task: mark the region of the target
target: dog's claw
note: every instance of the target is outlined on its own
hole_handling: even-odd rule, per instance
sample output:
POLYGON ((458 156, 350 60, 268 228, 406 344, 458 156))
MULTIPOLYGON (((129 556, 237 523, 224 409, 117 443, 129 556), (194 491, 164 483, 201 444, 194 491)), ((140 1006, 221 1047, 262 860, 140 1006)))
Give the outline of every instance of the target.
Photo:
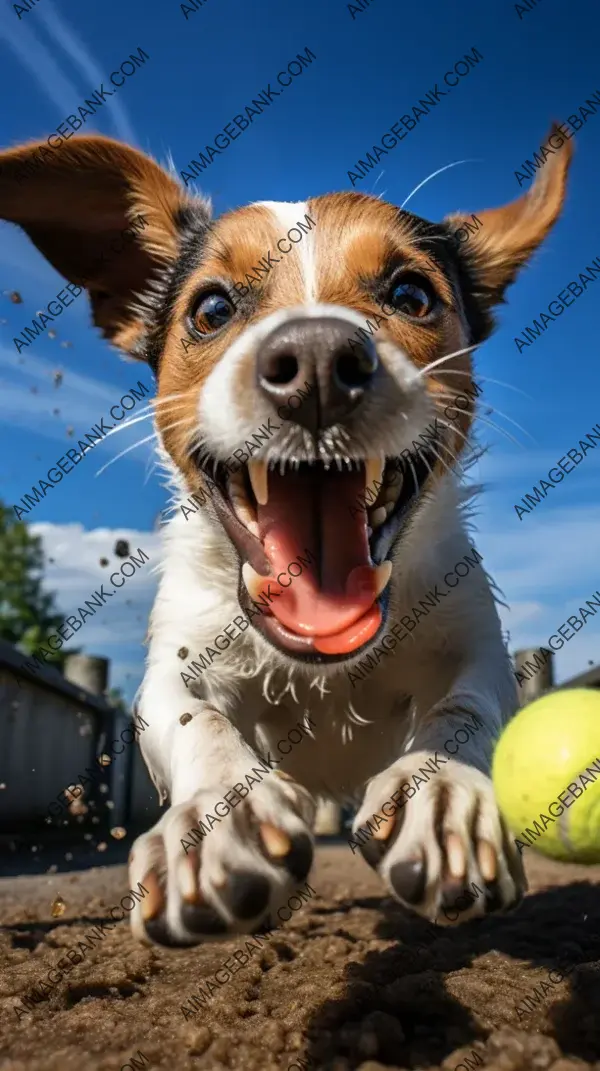
POLYGON ((369 782, 365 798, 354 822, 355 837, 362 828, 361 853, 367 862, 380 873, 393 895, 425 917, 435 918, 442 926, 491 912, 506 910, 518 902, 526 887, 521 859, 501 820, 490 779, 478 770, 452 759, 403 804, 395 816, 395 826, 387 816, 387 837, 383 840, 383 830, 377 817, 402 783, 406 783, 414 771, 427 765, 428 755, 422 751, 404 757, 369 782), (370 830, 370 838, 364 841, 364 826, 370 830))
POLYGON ((137 938, 171 947, 185 947, 230 933, 247 933, 274 919, 276 911, 293 890, 295 880, 306 878, 312 862, 313 842, 309 832, 314 818, 314 802, 301 786, 272 779, 255 788, 251 800, 246 800, 215 828, 207 829, 202 821, 215 797, 223 794, 223 786, 199 791, 191 800, 171 806, 151 831, 138 838, 130 862, 132 887, 145 875, 146 895, 131 913, 132 926, 137 938), (200 825, 204 828, 202 839, 190 844, 191 831, 200 825))

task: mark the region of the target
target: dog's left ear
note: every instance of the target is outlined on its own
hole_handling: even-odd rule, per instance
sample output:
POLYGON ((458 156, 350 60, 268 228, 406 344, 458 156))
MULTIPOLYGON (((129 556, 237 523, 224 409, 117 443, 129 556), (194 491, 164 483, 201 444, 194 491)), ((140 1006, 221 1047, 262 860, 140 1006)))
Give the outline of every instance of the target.
POLYGON ((24 230, 47 260, 70 281, 88 290, 94 321, 104 335, 123 351, 138 357, 145 327, 140 316, 132 310, 136 295, 144 291, 160 270, 178 257, 182 218, 193 205, 196 213, 209 215, 204 201, 189 198, 176 180, 145 154, 113 139, 100 136, 75 137, 51 150, 41 141, 0 153, 0 219, 14 222, 24 230))
MULTIPOLYGON (((457 248, 463 278, 467 312, 473 332, 473 341, 480 342, 490 334, 494 326, 492 307, 503 302, 505 290, 515 279, 519 270, 529 259, 547 235, 558 218, 565 200, 567 175, 573 152, 572 146, 555 124, 546 140, 558 146, 543 164, 540 172, 528 192, 516 200, 502 207, 475 213, 481 224, 477 230, 468 231, 470 238, 457 248)), ((443 222, 453 232, 469 223, 473 227, 472 217, 465 214, 451 214, 443 222)))

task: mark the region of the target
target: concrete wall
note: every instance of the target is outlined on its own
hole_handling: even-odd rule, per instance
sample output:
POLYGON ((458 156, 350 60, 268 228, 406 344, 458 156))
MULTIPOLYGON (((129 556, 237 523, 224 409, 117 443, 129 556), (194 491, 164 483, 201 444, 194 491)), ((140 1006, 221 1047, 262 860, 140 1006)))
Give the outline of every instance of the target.
MULTIPOLYGON (((89 767, 97 768, 95 759, 129 725, 130 719, 101 698, 64 679, 61 673, 46 667, 34 673, 24 667, 26 658, 11 645, 0 639, 0 784, 7 786, 0 789, 0 833, 47 830, 48 805, 89 767)), ((85 802, 95 804, 77 824, 87 826, 93 815, 99 816, 103 826, 151 825, 160 814, 158 795, 147 774, 137 743, 124 746, 123 754, 115 756, 95 785, 86 788, 85 802), (113 808, 106 808, 106 800, 112 801, 113 808), (100 784, 106 785, 107 791, 101 791, 100 784)), ((71 826, 75 820, 66 810, 52 822, 59 829, 65 817, 71 826)))
POLYGON ((0 826, 4 830, 42 823, 47 814, 48 803, 63 789, 74 782, 79 771, 92 764, 98 737, 104 723, 112 718, 112 708, 65 681, 57 671, 41 671, 35 674, 23 669, 24 658, 10 645, 0 640, 0 783, 7 785, 0 792, 0 826))

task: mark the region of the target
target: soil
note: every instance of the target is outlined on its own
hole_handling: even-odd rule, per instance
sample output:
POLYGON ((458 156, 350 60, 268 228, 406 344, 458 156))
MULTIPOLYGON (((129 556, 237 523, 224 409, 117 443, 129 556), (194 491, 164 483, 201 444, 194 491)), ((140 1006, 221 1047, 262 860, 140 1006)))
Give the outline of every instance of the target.
POLYGON ((132 939, 126 920, 115 926, 31 1012, 15 1013, 20 998, 96 924, 109 921, 109 911, 129 890, 125 867, 118 864, 74 872, 3 878, 0 886, 0 1071, 119 1071, 122 1067, 191 1071, 229 1069, 245 1071, 341 1071, 408 1071, 468 1071, 476 1066, 488 1071, 600 1071, 600 867, 562 865, 528 852, 529 895, 516 913, 444 929, 430 927, 385 896, 377 876, 344 843, 320 847, 309 884, 317 893, 192 1017, 185 1019, 180 1006, 245 942, 239 937, 183 951, 142 946, 132 939), (52 917, 52 905, 60 895, 65 903, 64 914, 52 917), (556 966, 559 962, 571 967, 562 982, 556 966))

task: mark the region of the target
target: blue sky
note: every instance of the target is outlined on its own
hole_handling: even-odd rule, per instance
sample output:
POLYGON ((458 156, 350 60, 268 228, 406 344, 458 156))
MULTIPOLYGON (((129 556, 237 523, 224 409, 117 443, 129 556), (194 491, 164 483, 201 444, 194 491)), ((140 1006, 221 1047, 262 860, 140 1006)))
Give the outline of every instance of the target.
MULTIPOLYGON (((347 171, 466 54, 475 47, 485 58, 356 188, 399 204, 431 173, 455 161, 468 160, 430 180, 410 201, 411 210, 434 221, 455 210, 475 211, 507 202, 520 194, 515 172, 543 141, 553 118, 564 120, 599 89, 600 14, 583 0, 571 0, 568 19, 559 0, 542 0, 529 12, 509 2, 461 0, 459 7, 433 0, 423 9, 377 0, 353 17, 344 2, 305 0, 301 6, 266 0, 248 6, 236 0, 209 0, 186 20, 178 3, 114 2, 88 7, 42 0, 19 19, 10 2, 0 0, 0 86, 3 109, 3 146, 47 135, 141 46, 150 58, 81 130, 122 137, 165 162, 170 152, 179 171, 307 46, 317 59, 203 174, 201 189, 212 197, 216 213, 255 200, 297 200, 350 187, 347 171)), ((600 450, 592 453, 521 522, 513 507, 600 418, 600 370, 595 335, 600 279, 520 355, 513 340, 600 252, 597 183, 600 160, 600 111, 579 130, 566 210, 548 241, 509 292, 496 334, 475 360, 486 391, 480 413, 519 442, 482 422, 479 437, 491 447, 474 472, 488 487, 479 503, 478 546, 512 609, 502 613, 513 646, 539 645, 600 586, 598 547, 600 450)), ((83 296, 56 321, 57 338, 40 337, 18 356, 13 339, 65 284, 16 228, 0 223, 0 449, 3 460, 0 496, 11 506, 74 444, 66 429, 85 432, 137 381, 154 382, 145 365, 123 360, 92 330, 83 296), (19 290, 24 304, 13 305, 4 292, 19 290), (56 370, 63 371, 62 385, 53 386, 56 370)), ((140 445, 97 476, 97 470, 123 450, 152 433, 148 420, 108 438, 38 504, 31 515, 53 560, 46 578, 65 614, 91 594, 105 574, 98 561, 122 535, 158 559, 157 516, 168 500, 154 465, 151 443, 140 445)), ((112 658, 114 682, 131 694, 143 672, 143 636, 156 582, 151 567, 133 577, 119 604, 100 611, 77 637, 82 649, 112 658)), ((579 671, 600 656, 600 624, 591 619, 556 657, 559 679, 579 671)))

